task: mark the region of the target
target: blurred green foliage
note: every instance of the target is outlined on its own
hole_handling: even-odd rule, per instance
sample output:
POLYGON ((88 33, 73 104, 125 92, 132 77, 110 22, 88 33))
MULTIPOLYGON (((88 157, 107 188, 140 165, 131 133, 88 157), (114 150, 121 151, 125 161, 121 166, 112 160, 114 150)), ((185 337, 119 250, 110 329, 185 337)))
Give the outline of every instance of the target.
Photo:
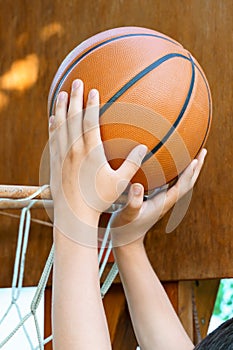
POLYGON ((215 304, 214 308, 213 315, 217 316, 223 320, 224 321, 228 319, 233 317, 233 279, 222 279, 220 283, 220 284, 215 304))

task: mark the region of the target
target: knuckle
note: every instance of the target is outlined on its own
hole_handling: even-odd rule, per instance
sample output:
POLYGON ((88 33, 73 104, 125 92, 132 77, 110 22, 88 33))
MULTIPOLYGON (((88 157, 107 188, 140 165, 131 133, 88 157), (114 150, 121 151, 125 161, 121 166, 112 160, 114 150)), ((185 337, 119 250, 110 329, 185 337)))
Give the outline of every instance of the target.
POLYGON ((49 126, 49 132, 52 133, 55 129, 56 128, 55 123, 51 124, 49 126))
POLYGON ((49 130, 55 131, 59 129, 60 129, 61 125, 62 127, 62 122, 59 117, 58 119, 57 117, 57 120, 56 118, 51 126, 51 129, 49 130))
POLYGON ((82 148, 80 142, 78 143, 79 142, 74 142, 70 148, 69 154, 71 158, 72 157, 73 157, 81 152, 82 148))

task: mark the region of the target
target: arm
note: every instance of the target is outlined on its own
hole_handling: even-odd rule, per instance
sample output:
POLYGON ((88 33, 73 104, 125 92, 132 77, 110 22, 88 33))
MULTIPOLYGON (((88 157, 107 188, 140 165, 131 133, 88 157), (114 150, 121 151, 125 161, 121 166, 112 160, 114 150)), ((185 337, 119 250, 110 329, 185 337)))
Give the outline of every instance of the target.
MULTIPOLYGON (((78 244, 68 238, 55 227, 54 232, 55 253, 53 279, 53 332, 54 340, 53 345, 55 350, 66 349, 72 350, 77 349, 111 349, 111 345, 107 325, 100 293, 98 269, 97 250, 91 247, 86 247, 78 244)), ((93 231, 93 236, 97 233, 93 231)))
POLYGON ((192 350, 194 346, 184 330, 162 286, 158 278, 152 268, 146 254, 143 243, 144 238, 147 230, 167 212, 175 203, 180 198, 190 190, 194 186, 203 164, 206 152, 204 149, 195 161, 194 160, 181 176, 176 185, 166 192, 161 193, 147 202, 143 202, 143 187, 139 184, 132 184, 129 195, 129 201, 127 205, 121 212, 117 214, 112 223, 112 237, 114 248, 114 255, 119 268, 120 275, 123 285, 128 304, 133 325, 141 350, 176 350, 192 350))
POLYGON ((146 151, 146 147, 142 145, 135 148, 118 170, 114 171, 107 162, 101 140, 99 126, 99 99, 97 90, 92 90, 89 95, 85 113, 83 111, 83 85, 81 81, 74 81, 68 107, 68 95, 64 92, 60 93, 57 101, 55 115, 51 117, 49 130, 51 190, 54 204, 54 237, 55 253, 53 283, 53 303, 52 312, 53 342, 54 350, 98 349, 105 350, 111 349, 111 345, 104 311, 100 294, 97 252, 97 229, 100 214, 120 196, 117 192, 118 184, 122 180, 129 181, 139 167, 146 151))
POLYGON ((142 243, 137 242, 129 245, 115 248, 115 255, 128 304, 131 317, 136 336, 138 340, 141 350, 190 350, 194 348, 193 344, 187 335, 174 310, 161 283, 153 270, 149 261, 142 243))

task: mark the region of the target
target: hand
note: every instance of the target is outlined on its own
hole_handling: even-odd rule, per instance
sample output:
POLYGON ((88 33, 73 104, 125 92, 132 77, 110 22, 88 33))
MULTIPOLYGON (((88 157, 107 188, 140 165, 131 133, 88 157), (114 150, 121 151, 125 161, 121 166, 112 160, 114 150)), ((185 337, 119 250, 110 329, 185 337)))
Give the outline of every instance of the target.
POLYGON ((68 102, 68 94, 64 91, 59 94, 56 105, 54 116, 50 117, 49 135, 50 137, 50 168, 51 180, 50 184, 54 205, 54 223, 58 225, 62 226, 62 231, 73 231, 68 233, 74 238, 76 231, 82 229, 84 224, 83 232, 86 225, 97 227, 100 214, 108 208, 119 196, 127 186, 129 182, 140 166, 141 162, 147 152, 147 147, 143 145, 139 145, 132 150, 125 161, 116 171, 112 169, 107 161, 101 139, 99 124, 99 95, 97 90, 94 89, 89 92, 85 113, 83 110, 83 83, 79 79, 73 82, 69 105, 68 102))
POLYGON ((167 190, 159 193, 152 198, 146 201, 143 201, 144 189, 142 185, 138 183, 131 185, 128 197, 128 203, 121 211, 114 213, 111 219, 111 232, 113 247, 119 246, 131 243, 136 241, 141 244, 147 231, 158 221, 173 207, 175 203, 191 190, 196 182, 202 168, 207 151, 206 149, 202 149, 197 158, 193 160, 180 176, 176 184, 167 190))

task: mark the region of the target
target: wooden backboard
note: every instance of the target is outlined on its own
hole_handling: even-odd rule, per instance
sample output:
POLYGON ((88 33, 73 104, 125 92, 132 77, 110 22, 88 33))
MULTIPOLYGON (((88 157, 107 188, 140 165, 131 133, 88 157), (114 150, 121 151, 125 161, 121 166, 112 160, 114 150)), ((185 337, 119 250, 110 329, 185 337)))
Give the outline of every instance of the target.
MULTIPOLYGON (((232 22, 233 4, 231 0, 218 1, 188 0, 134 0, 66 1, 57 0, 50 2, 43 0, 37 3, 24 0, 10 0, 0 4, 1 21, 0 25, 1 47, 0 74, 0 111, 1 117, 0 140, 0 151, 1 157, 0 184, 17 184, 38 185, 38 179, 40 159, 47 140, 47 96, 54 73, 66 54, 83 40, 96 33, 113 27, 134 25, 148 27, 164 33, 179 41, 195 56, 202 66, 208 78, 212 92, 214 110, 212 127, 207 146, 209 152, 204 169, 193 194, 192 201, 185 218, 174 232, 166 234, 165 229, 168 216, 152 229, 147 238, 146 245, 153 265, 162 280, 199 279, 233 276, 232 250, 233 216, 231 212, 233 204, 232 177, 232 130, 232 107, 233 53, 232 44, 233 26, 232 22)), ((52 230, 33 223, 26 261, 25 285, 37 284, 44 263, 52 243, 52 230)), ((12 278, 12 269, 16 245, 18 220, 0 216, 0 286, 9 286, 12 278)), ((33 217, 46 218, 46 214, 41 210, 33 210, 33 217)))

